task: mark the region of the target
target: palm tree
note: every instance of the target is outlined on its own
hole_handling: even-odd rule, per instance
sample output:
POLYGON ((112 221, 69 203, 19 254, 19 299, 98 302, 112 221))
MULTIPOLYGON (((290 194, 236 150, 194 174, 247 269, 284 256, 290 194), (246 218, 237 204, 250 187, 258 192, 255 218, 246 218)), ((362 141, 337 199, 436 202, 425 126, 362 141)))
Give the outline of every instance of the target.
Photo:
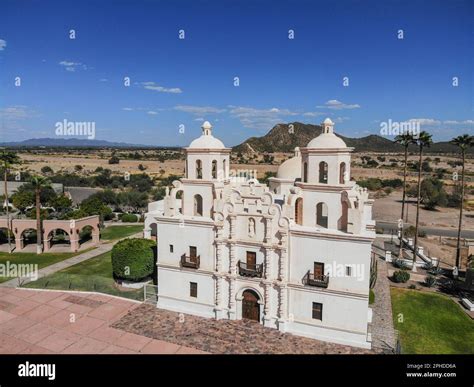
POLYGON ((36 206, 37 238, 37 254, 42 254, 42 238, 41 215, 41 201, 40 199, 41 195, 41 191, 45 188, 50 188, 50 183, 48 179, 44 177, 40 176, 34 176, 31 180, 31 184, 35 190, 36 206))
POLYGON ((464 198, 465 190, 464 182, 465 168, 465 158, 466 150, 470 147, 474 147, 474 136, 469 136, 468 134, 464 134, 452 139, 450 143, 459 147, 461 152, 462 160, 461 185, 461 195, 460 208, 458 230, 457 238, 456 257, 456 268, 460 269, 460 244, 462 223, 463 207, 464 198))
POLYGON ((421 193, 421 183, 422 167, 422 163, 423 149, 430 146, 432 142, 432 135, 425 131, 421 131, 414 141, 419 148, 419 154, 418 177, 417 200, 416 216, 415 227, 415 238, 414 243, 413 262, 412 271, 416 271, 416 262, 418 246, 418 237, 419 217, 419 213, 421 193))
POLYGON ((404 147, 404 161, 403 182, 402 205, 401 215, 400 220, 401 218, 401 223, 399 227, 400 228, 399 233, 400 231, 399 240, 399 252, 398 256, 400 260, 403 256, 403 242, 402 244, 403 236, 403 223, 405 207, 406 195, 406 185, 407 169, 408 153, 408 149, 409 145, 414 143, 415 141, 413 134, 406 132, 395 137, 394 141, 404 147))
POLYGON ((15 152, 8 151, 3 149, 0 155, 0 161, 3 166, 4 170, 4 183, 5 201, 7 220, 7 230, 8 250, 10 254, 12 252, 11 241, 11 236, 10 217, 9 209, 8 186, 8 181, 7 181, 9 169, 12 165, 16 164, 20 164, 21 160, 15 152))

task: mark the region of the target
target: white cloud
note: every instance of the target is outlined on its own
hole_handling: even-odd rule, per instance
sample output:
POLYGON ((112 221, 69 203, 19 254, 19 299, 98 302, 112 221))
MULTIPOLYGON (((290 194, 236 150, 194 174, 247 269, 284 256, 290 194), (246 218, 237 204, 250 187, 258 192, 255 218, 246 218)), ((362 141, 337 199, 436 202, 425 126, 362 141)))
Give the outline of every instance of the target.
POLYGON ((11 106, 3 108, 0 108, 0 117, 6 120, 14 120, 25 119, 29 117, 32 113, 26 106, 22 105, 14 105, 16 106, 11 106))
POLYGON ((325 106, 316 106, 319 108, 326 108, 336 110, 351 109, 355 109, 360 108, 360 104, 346 104, 340 101, 336 100, 329 100, 323 105, 325 106))
POLYGON ((146 89, 159 92, 168 93, 178 94, 183 93, 181 89, 176 87, 172 88, 168 88, 161 86, 158 85, 154 82, 141 82, 141 85, 146 89))
POLYGON ((147 114, 152 115, 156 115, 159 114, 155 111, 148 111, 147 114))
POLYGON ((302 116, 311 117, 316 117, 320 116, 325 115, 325 113, 319 112, 306 112, 302 114, 304 115, 302 116))
POLYGON ((0 51, 6 50, 5 49, 7 45, 7 42, 5 40, 1 39, 0 40, 0 51))
POLYGON ((447 120, 442 123, 449 125, 472 125, 474 124, 474 120, 465 120, 461 121, 451 120, 447 120))
POLYGON ((259 109, 248 107, 233 106, 229 106, 231 116, 238 119, 244 127, 255 129, 261 129, 266 130, 283 121, 290 116, 300 115, 300 113, 294 112, 287 109, 269 108, 271 109, 259 109))
POLYGON ((408 120, 410 122, 416 122, 424 126, 436 126, 441 124, 441 121, 435 119, 429 118, 413 118, 408 120))
POLYGON ((133 108, 125 107, 126 108, 122 108, 122 110, 127 111, 133 111, 134 109, 133 108))
POLYGON ((108 82, 108 79, 104 78, 102 78, 98 81, 101 82, 108 82))
POLYGON ((220 109, 215 107, 207 106, 200 106, 182 105, 178 105, 174 107, 174 110, 177 110, 183 112, 200 115, 213 114, 221 113, 226 111, 226 109, 220 109))
POLYGON ((59 65, 64 67, 66 71, 70 72, 74 72, 78 69, 87 70, 88 68, 88 66, 80 62, 76 62, 64 60, 60 62, 59 61, 59 65))

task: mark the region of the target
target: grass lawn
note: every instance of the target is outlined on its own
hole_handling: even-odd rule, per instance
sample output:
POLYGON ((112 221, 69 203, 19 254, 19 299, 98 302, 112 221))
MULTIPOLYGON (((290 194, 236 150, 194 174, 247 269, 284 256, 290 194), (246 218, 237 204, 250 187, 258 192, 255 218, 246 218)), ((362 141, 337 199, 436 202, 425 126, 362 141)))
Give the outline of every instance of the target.
POLYGON ((143 224, 139 224, 135 225, 113 226, 109 226, 101 230, 101 240, 114 240, 126 237, 143 231, 143 224))
POLYGON ((395 288, 391 288, 391 292, 394 326, 400 333, 402 352, 409 354, 474 354, 474 321, 470 319, 452 299, 442 295, 425 292, 395 288), (400 321, 399 313, 404 321, 400 321))
MULTIPOLYGON (((72 257, 76 255, 81 254, 86 251, 91 250, 89 249, 74 253, 45 253, 38 255, 35 253, 23 253, 19 252, 10 254, 5 252, 0 252, 0 264, 4 265, 8 260, 12 264, 38 264, 38 269, 40 269, 72 257)), ((10 280, 13 277, 0 277, 0 283, 10 280)))
POLYGON ((24 286, 31 288, 66 290, 93 291, 139 300, 143 299, 143 289, 133 290, 120 290, 115 284, 112 274, 111 251, 101 255, 62 270, 33 282, 28 283, 24 286))

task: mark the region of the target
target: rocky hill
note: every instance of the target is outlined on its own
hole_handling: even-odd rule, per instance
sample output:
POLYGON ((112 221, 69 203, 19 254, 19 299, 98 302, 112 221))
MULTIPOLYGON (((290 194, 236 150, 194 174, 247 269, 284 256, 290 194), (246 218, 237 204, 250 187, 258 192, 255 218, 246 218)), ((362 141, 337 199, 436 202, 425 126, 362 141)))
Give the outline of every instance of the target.
MULTIPOLYGON (((319 135, 322 131, 322 127, 318 125, 306 124, 297 122, 275 125, 267 134, 261 137, 252 137, 237 146, 233 147, 233 151, 245 154, 249 154, 266 152, 270 153, 277 152, 293 152, 295 147, 305 147, 311 139, 319 135)), ((357 138, 353 138, 342 136, 336 133, 339 137, 343 139, 349 147, 354 147, 356 152, 399 152, 403 151, 403 147, 395 143, 391 140, 378 135, 373 135, 357 138)), ((457 147, 446 142, 439 142, 426 149, 426 153, 458 153, 457 147)), ((417 152, 416 146, 411 146, 409 150, 412 152, 417 152)), ((474 153, 474 149, 470 148, 469 153, 474 153)))

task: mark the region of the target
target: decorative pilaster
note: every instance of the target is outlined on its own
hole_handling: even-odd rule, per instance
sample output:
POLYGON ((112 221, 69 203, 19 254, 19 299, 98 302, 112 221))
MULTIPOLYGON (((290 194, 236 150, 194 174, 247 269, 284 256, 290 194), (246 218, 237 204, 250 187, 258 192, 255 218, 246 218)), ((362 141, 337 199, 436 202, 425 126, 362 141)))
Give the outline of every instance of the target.
POLYGON ((280 262, 279 260, 280 265, 279 270, 279 279, 284 282, 287 280, 286 275, 287 274, 288 256, 287 243, 288 237, 286 233, 283 233, 281 237, 280 262))
POLYGON ((229 319, 234 320, 236 319, 236 310, 235 289, 235 278, 231 277, 229 279, 229 319))
POLYGON ((229 237, 230 244, 229 248, 230 256, 230 260, 229 258, 230 263, 229 272, 232 275, 236 275, 237 272, 236 267, 237 263, 236 260, 235 249, 236 227, 236 217, 235 215, 231 215, 229 216, 230 220, 230 239, 229 237))
POLYGON ((216 256, 215 269, 217 272, 221 272, 222 268, 222 254, 223 238, 222 240, 223 233, 223 229, 222 225, 217 227, 216 236, 216 256))
POLYGON ((270 325, 271 319, 271 294, 270 296, 271 289, 271 285, 267 282, 264 286, 264 315, 263 317, 264 321, 264 325, 266 326, 270 325))
POLYGON ((271 248, 266 248, 265 251, 265 278, 266 280, 270 280, 272 275, 272 266, 273 254, 274 250, 271 248))
POLYGON ((288 319, 287 314, 288 316, 287 309, 287 298, 288 288, 285 286, 281 286, 279 290, 279 296, 278 317, 278 328, 280 331, 285 332, 286 330, 286 326, 288 319))

